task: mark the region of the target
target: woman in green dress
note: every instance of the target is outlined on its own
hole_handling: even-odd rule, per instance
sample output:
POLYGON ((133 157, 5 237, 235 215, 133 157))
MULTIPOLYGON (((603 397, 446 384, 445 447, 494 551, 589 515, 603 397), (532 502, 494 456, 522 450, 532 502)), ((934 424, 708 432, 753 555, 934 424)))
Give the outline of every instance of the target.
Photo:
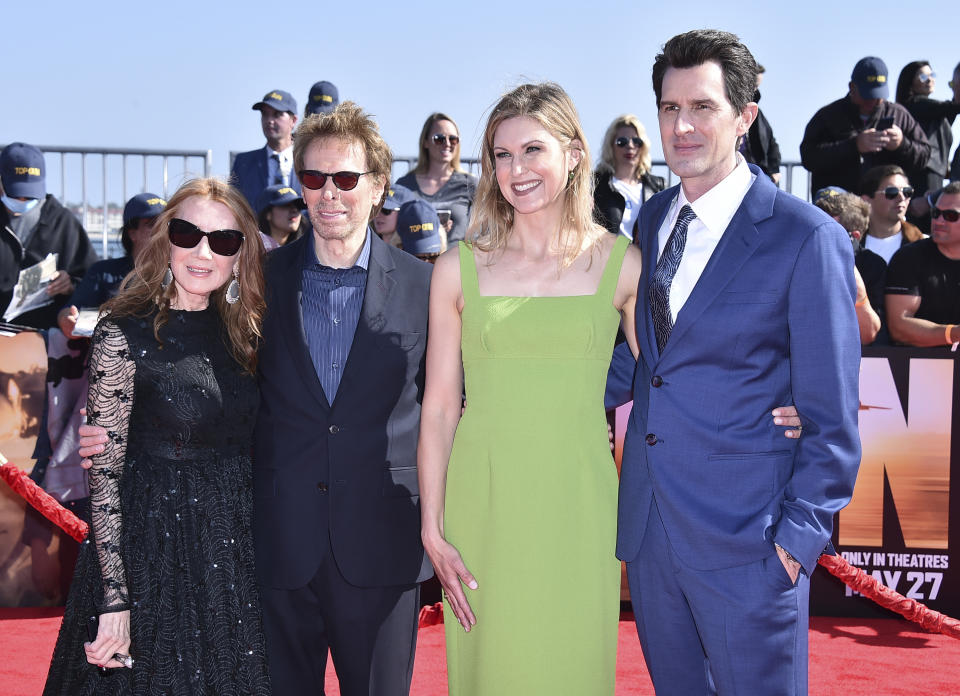
POLYGON ((442 255, 435 266, 431 290, 427 373, 418 457, 424 544, 445 592, 448 673, 450 696, 493 694, 613 694, 621 566, 614 556, 617 474, 609 449, 603 403, 604 384, 619 322, 636 357, 634 307, 641 268, 640 251, 593 222, 589 152, 576 110, 566 93, 556 84, 520 86, 502 98, 490 115, 482 145, 482 173, 468 236, 471 241, 442 255), (461 396, 465 384, 468 405, 461 416, 461 396))

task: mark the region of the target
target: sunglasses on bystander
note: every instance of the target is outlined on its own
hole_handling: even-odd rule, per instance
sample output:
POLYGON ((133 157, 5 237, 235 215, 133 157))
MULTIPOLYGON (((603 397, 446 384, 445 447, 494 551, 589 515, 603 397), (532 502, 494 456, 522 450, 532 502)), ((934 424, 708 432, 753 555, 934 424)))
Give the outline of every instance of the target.
POLYGON ((913 195, 915 189, 911 186, 898 187, 894 186, 889 186, 881 190, 879 190, 875 193, 881 193, 889 200, 894 200, 902 193, 905 198, 910 199, 913 195))
POLYGON ((446 145, 448 139, 451 146, 456 146, 460 140, 459 136, 455 135, 446 135, 441 133, 437 133, 432 136, 433 143, 440 145, 446 145))
POLYGON ((931 218, 935 220, 943 217, 945 221, 952 223, 957 222, 960 217, 960 211, 953 209, 941 209, 937 207, 933 207, 931 210, 931 218))
POLYGON ((617 137, 614 142, 617 147, 625 148, 630 144, 637 148, 643 147, 643 140, 639 137, 617 137))

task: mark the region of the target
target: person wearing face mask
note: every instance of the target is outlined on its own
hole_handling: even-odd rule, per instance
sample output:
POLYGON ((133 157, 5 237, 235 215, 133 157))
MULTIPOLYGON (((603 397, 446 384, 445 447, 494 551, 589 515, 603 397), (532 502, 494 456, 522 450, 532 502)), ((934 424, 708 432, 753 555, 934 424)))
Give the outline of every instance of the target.
POLYGON ((952 125, 960 110, 960 89, 953 89, 953 99, 942 101, 932 98, 936 83, 936 76, 927 60, 909 62, 902 70, 898 79, 896 91, 896 101, 908 110, 923 130, 931 146, 930 156, 925 166, 908 172, 916 196, 941 189, 948 172, 950 150, 953 142, 952 125))
POLYGON ((29 311, 14 318, 16 324, 41 329, 56 327, 58 312, 74 290, 74 285, 98 258, 82 225, 53 195, 46 193, 44 156, 37 147, 16 141, 5 147, 0 154, 0 182, 2 189, 0 212, 0 313, 6 310, 12 299, 14 286, 18 283, 19 271, 41 262, 49 253, 57 253, 57 273, 45 290, 54 299, 51 304, 29 311))

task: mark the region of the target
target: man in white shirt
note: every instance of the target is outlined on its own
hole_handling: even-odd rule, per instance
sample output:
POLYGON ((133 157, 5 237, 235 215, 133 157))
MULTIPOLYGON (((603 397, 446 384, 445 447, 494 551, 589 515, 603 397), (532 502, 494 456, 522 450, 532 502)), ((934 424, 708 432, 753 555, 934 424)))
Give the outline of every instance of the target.
POLYGON ((700 29, 671 38, 656 59, 653 72, 664 158, 682 183, 653 197, 641 207, 638 234, 646 268, 638 290, 636 326, 640 353, 633 379, 633 408, 626 435, 621 476, 617 554, 626 563, 638 633, 657 694, 795 695, 806 693, 809 577, 831 539, 833 516, 851 497, 860 458, 857 422, 860 343, 856 318, 852 247, 844 229, 820 210, 778 189, 760 169, 743 161, 737 146, 755 118, 756 61, 732 33, 700 29), (803 436, 787 442, 769 420, 770 409, 792 399, 802 420, 803 436))
POLYGON ((260 112, 262 130, 267 142, 264 147, 238 154, 235 158, 231 169, 230 182, 244 194, 254 211, 260 193, 269 186, 275 185, 290 186, 300 195, 301 189, 293 164, 293 131, 297 122, 297 105, 295 100, 288 92, 281 90, 272 90, 251 108, 260 112))
POLYGON ((888 265, 893 254, 902 246, 918 240, 924 236, 919 229, 904 220, 913 191, 905 172, 899 165, 881 165, 872 168, 865 173, 861 181, 861 196, 871 207, 870 220, 866 235, 861 238, 861 246, 879 255, 888 265))

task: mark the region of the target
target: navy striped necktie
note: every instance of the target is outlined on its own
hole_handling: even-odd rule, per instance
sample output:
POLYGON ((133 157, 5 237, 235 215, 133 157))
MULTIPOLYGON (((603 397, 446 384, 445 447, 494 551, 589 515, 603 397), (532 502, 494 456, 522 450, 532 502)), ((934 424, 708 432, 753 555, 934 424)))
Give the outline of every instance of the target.
POLYGON ((674 324, 670 307, 670 289, 684 252, 688 226, 697 216, 689 205, 684 205, 681 209, 676 223, 667 241, 666 245, 653 273, 649 290, 651 310, 659 353, 662 353, 671 333, 674 324))

